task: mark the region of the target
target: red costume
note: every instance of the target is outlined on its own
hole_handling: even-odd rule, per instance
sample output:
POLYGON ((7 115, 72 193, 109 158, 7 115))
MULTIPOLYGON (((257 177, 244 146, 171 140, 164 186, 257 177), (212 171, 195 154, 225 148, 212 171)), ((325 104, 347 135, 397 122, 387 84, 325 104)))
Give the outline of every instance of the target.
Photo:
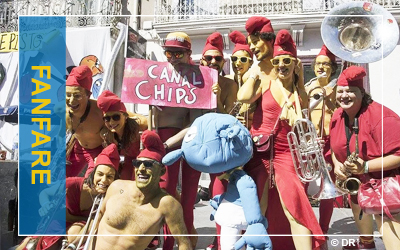
MULTIPOLYGON (((289 223, 283 211, 280 200, 279 195, 290 213, 298 222, 310 230, 313 235, 323 234, 315 216, 301 182, 295 171, 288 143, 287 134, 292 129, 285 120, 279 120, 275 129, 274 155, 273 159, 275 187, 268 190, 268 208, 266 214, 269 226, 268 231, 269 235, 280 234, 291 234, 289 223)), ((281 108, 272 95, 269 89, 262 94, 253 117, 253 122, 251 130, 252 136, 259 135, 269 135, 281 113, 281 108)), ((244 170, 256 181, 258 195, 260 199, 261 197, 266 180, 270 172, 269 153, 258 152, 256 150, 253 157, 248 164, 245 165, 244 170)), ((275 250, 279 249, 286 250, 295 249, 291 236, 287 237, 278 236, 280 237, 270 237, 275 250)), ((318 248, 326 239, 322 236, 313 236, 313 249, 318 248)))
MULTIPOLYGON (((80 142, 75 142, 74 146, 68 159, 71 163, 71 165, 67 165, 66 170, 66 177, 75 177, 79 175, 84 169, 86 165, 88 165, 87 169, 93 169, 94 167, 94 158, 95 158, 99 155, 103 148, 102 146, 97 147, 93 149, 90 149, 84 148, 78 143, 80 142)), ((89 175, 87 173, 85 176, 89 175)))
MULTIPOLYGON (((358 142, 359 148, 359 157, 366 161, 381 157, 386 155, 393 154, 400 157, 400 137, 398 136, 400 133, 400 119, 398 115, 388 108, 374 101, 367 106, 361 107, 358 120, 359 128, 358 142)), ((341 107, 334 112, 330 125, 331 141, 331 149, 334 153, 337 160, 342 163, 346 160, 347 156, 345 125, 344 118, 346 114, 341 107)), ((355 151, 355 137, 354 132, 350 139, 349 146, 350 153, 355 151)), ((376 172, 371 172, 366 174, 374 178, 381 178, 381 171, 376 172)), ((383 171, 383 177, 387 176, 391 173, 391 169, 387 171, 383 171)), ((365 179, 361 175, 361 182, 365 179)))
MULTIPOLYGON (((181 197, 180 202, 182 206, 185 224, 187 228, 188 233, 190 234, 193 227, 194 217, 193 209, 195 204, 198 185, 201 173, 195 170, 188 165, 186 161, 182 160, 182 178, 181 197)), ((162 176, 162 180, 165 180, 160 183, 161 187, 165 189, 168 193, 174 197, 176 197, 176 190, 178 181, 180 165, 181 160, 176 162, 170 166, 166 166, 166 173, 162 176)), ((158 133, 162 141, 164 141, 178 133, 182 129, 176 128, 159 128, 158 133)), ((164 236, 163 250, 169 250, 173 249, 174 245, 174 240, 173 236, 164 236)), ((164 230, 165 234, 170 234, 168 227, 164 224, 164 230)), ((167 150, 167 153, 176 149, 178 148, 171 148, 167 150)))

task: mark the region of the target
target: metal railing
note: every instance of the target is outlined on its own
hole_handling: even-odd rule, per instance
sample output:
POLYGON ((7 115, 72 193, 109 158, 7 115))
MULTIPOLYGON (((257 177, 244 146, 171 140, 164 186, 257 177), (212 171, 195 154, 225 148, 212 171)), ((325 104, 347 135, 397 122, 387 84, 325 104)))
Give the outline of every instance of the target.
MULTIPOLYGON (((210 20, 224 18, 228 16, 232 18, 255 15, 275 15, 290 14, 325 13, 334 7, 342 3, 351 1, 349 0, 156 0, 154 24, 176 23, 181 21, 200 20, 210 20)), ((400 0, 372 0, 368 1, 379 4, 388 9, 400 9, 400 0)))
POLYGON ((18 30, 18 16, 23 15, 78 15, 83 16, 78 18, 67 18, 68 21, 67 26, 85 26, 106 25, 109 21, 109 17, 105 17, 107 15, 122 15, 122 6, 121 2, 125 0, 102 1, 94 0, 28 0, 6 1, 2 0, 0 3, 0 32, 10 32, 18 30), (98 17, 83 17, 85 15, 89 15, 96 16, 98 17), (101 14, 103 17, 99 17, 101 14))

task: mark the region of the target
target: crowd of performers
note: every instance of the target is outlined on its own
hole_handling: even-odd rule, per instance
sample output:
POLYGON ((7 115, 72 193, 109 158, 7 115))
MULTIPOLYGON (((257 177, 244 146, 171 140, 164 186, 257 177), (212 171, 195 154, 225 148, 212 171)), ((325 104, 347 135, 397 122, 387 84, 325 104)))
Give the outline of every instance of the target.
MULTIPOLYGON (((72 134, 67 157, 67 223, 68 233, 73 235, 82 230, 95 196, 100 193, 106 193, 100 212, 101 218, 97 225, 98 235, 92 244, 92 249, 149 249, 157 247, 157 236, 120 236, 138 234, 157 234, 162 226, 165 237, 162 246, 163 250, 172 250, 177 242, 179 249, 195 249, 197 240, 193 211, 201 172, 192 169, 183 159, 170 166, 162 165, 162 159, 165 154, 179 148, 190 124, 197 118, 208 112, 231 113, 237 102, 242 103, 241 109, 233 115, 248 128, 255 142, 264 138, 273 138, 270 151, 255 150, 252 157, 242 168, 255 181, 261 212, 265 215, 274 250, 327 249, 327 236, 335 199, 321 199, 319 210, 320 218, 318 222, 309 201, 305 183, 301 182, 296 172, 289 147, 287 136, 296 120, 303 118, 302 110, 309 106, 308 92, 318 85, 326 90, 325 102, 319 103, 308 116, 319 132, 323 130, 322 144, 325 161, 332 164, 331 177, 340 181, 352 176, 365 183, 368 176, 379 178, 390 175, 392 171, 400 168, 400 118, 391 110, 372 100, 364 88, 363 81, 366 74, 364 68, 357 66, 346 67, 340 74, 335 86, 329 85, 338 67, 335 56, 323 45, 312 66, 317 78, 305 86, 303 76, 303 67, 297 56, 297 48, 288 30, 279 30, 276 35, 270 21, 266 17, 257 16, 248 18, 245 26, 247 36, 235 30, 228 36, 235 45, 231 58, 234 74, 223 76, 224 55, 222 34, 215 32, 208 37, 202 53, 201 64, 219 71, 218 82, 211 87, 217 98, 216 111, 171 107, 152 107, 152 130, 147 130, 147 117, 129 112, 118 96, 109 91, 104 91, 97 100, 90 99, 92 79, 92 73, 87 66, 78 66, 71 71, 66 83, 67 128, 72 134), (353 130, 354 119, 358 119, 358 159, 352 163, 346 158, 356 150, 356 139, 353 130), (177 192, 180 164, 182 168, 181 193, 177 192), (123 164, 119 164, 120 156, 124 156, 123 164), (140 150, 141 141, 145 149, 140 150), (323 116, 325 121, 320 123, 323 116)), ((163 46, 168 62, 175 66, 179 64, 193 64, 191 57, 192 50, 190 37, 181 31, 168 34, 163 46)), ((365 213, 361 218, 356 194, 348 198, 360 236, 356 246, 347 246, 342 249, 375 249, 373 234, 373 216, 365 213)), ((400 244, 400 233, 399 214, 392 220, 385 216, 374 215, 386 249, 397 249, 400 244)), ((212 197, 227 191, 227 181, 217 178, 219 174, 210 174, 212 197)), ((60 248, 61 237, 50 239, 40 237, 36 241, 36 249, 60 248)), ((51 188, 41 195, 41 215, 45 215, 52 205, 47 202, 55 188, 51 188)), ((80 237, 67 237, 66 248, 74 250, 80 237)), ((216 237, 209 249, 221 249, 220 237, 216 237)), ((223 250, 234 249, 233 245, 223 244, 223 250)), ((216 224, 216 234, 220 235, 220 225, 216 224)), ((23 249, 24 245, 31 239, 27 238, 19 247, 23 249)))

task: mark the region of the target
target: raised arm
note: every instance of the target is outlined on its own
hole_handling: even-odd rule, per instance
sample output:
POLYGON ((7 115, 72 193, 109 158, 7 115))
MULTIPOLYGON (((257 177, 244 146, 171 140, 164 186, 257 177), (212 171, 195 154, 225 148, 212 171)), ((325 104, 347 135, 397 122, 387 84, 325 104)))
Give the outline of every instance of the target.
POLYGON ((247 79, 239 89, 237 95, 237 100, 244 103, 252 103, 254 102, 261 96, 262 92, 261 81, 259 78, 258 74, 252 72, 247 79))

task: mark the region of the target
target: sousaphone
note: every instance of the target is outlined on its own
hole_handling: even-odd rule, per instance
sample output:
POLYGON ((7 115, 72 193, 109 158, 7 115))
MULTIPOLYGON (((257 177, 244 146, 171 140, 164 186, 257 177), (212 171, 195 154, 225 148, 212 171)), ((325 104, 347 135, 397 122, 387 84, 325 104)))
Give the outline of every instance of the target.
POLYGON ((321 26, 321 35, 324 43, 333 54, 346 61, 356 63, 369 63, 378 61, 384 58, 392 52, 397 44, 399 39, 399 28, 395 19, 392 14, 380 5, 368 2, 362 2, 361 1, 344 3, 337 6, 330 11, 324 19, 321 26))

